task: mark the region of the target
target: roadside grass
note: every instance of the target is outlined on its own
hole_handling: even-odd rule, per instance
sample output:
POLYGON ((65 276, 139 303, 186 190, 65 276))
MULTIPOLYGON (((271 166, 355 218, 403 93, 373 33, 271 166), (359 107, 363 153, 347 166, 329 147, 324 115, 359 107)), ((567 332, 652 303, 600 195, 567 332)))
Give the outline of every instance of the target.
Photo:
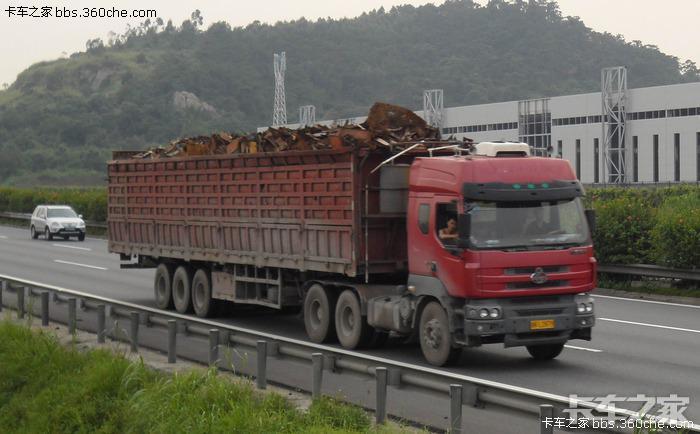
POLYGON ((53 335, 4 321, 0 321, 0 424, 4 433, 185 433, 189 434, 234 432, 249 433, 392 433, 404 431, 394 426, 374 427, 365 410, 327 398, 315 401, 305 413, 294 407, 281 394, 257 392, 250 382, 228 378, 214 370, 167 374, 153 370, 141 362, 132 362, 107 350, 81 351, 74 347, 63 347, 53 335))

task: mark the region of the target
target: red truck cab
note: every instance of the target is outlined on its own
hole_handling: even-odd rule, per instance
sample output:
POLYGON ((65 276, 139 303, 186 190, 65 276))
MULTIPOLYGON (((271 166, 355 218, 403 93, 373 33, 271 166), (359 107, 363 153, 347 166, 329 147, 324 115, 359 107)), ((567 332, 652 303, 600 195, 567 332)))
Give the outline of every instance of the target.
MULTIPOLYGON (((454 353, 459 347, 501 342, 507 347, 525 345, 535 358, 556 358, 567 339, 590 339, 594 320, 592 299, 587 295, 596 285, 596 266, 588 222, 580 198, 584 192, 568 161, 562 159, 529 157, 526 144, 481 143, 473 154, 414 159, 410 170, 407 224, 409 269, 408 293, 436 298, 445 310, 454 353)), ((438 364, 446 363, 451 356, 439 340, 445 324, 434 317, 432 332, 422 332, 421 345, 428 361, 438 364)), ((428 325, 432 319, 423 319, 419 306, 415 316, 428 325)))

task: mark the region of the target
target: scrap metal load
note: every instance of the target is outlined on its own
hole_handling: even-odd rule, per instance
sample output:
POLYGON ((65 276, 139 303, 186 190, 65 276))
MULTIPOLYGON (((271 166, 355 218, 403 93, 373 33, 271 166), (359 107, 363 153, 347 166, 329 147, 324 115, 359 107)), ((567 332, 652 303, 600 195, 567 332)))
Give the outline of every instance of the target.
POLYGON ((182 139, 172 142, 168 146, 154 148, 131 156, 137 159, 148 159, 187 156, 285 151, 290 150, 302 151, 306 150, 339 149, 346 147, 366 147, 372 149, 379 147, 386 147, 392 150, 402 150, 406 143, 436 140, 440 139, 440 130, 431 126, 413 112, 402 107, 384 103, 375 103, 370 110, 367 120, 363 123, 333 127, 317 125, 294 129, 284 127, 270 128, 262 132, 245 135, 237 135, 223 132, 207 136, 201 136, 182 139))

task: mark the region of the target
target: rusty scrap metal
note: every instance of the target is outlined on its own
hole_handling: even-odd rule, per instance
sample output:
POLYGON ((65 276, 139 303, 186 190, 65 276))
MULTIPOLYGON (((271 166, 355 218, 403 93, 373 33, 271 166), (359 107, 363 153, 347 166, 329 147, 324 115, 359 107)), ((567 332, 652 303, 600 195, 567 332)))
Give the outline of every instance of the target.
POLYGON ((361 124, 347 124, 337 127, 329 127, 322 125, 316 125, 295 129, 284 127, 272 127, 262 132, 245 135, 239 135, 223 132, 205 136, 190 137, 174 141, 163 147, 157 147, 131 156, 140 159, 152 159, 182 156, 267 152, 337 149, 348 147, 375 149, 381 147, 400 150, 406 148, 405 144, 425 140, 440 140, 440 130, 430 126, 421 118, 413 112, 402 107, 380 102, 373 105, 365 122, 361 124))

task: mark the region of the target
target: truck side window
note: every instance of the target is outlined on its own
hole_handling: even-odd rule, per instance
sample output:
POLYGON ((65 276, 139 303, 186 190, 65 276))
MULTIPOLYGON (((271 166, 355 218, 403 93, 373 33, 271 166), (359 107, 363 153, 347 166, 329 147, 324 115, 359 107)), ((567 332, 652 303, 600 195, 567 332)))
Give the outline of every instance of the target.
POLYGON ((418 211, 418 224, 420 231, 424 234, 428 234, 429 230, 429 226, 430 204, 420 204, 418 211))
POLYGON ((455 245, 458 237, 457 220, 457 211, 456 202, 446 203, 438 204, 436 210, 437 210, 436 229, 438 233, 438 237, 442 243, 451 245, 455 245))

